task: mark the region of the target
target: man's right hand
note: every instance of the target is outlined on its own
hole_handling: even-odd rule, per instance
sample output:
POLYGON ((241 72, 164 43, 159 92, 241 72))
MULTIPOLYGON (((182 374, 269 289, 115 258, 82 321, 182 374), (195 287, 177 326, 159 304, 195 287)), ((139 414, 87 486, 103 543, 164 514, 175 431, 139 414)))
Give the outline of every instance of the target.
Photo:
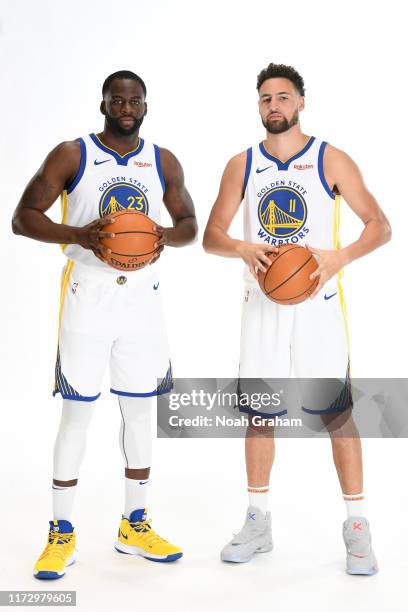
POLYGON ((258 280, 257 273, 257 269, 265 272, 272 262, 267 256, 267 254, 273 252, 277 253, 279 250, 278 248, 267 244, 259 243, 252 243, 244 241, 239 241, 236 251, 248 266, 251 273, 257 281, 258 280))
POLYGON ((111 249, 105 247, 99 242, 103 238, 114 238, 115 234, 110 232, 102 231, 102 228, 106 225, 114 222, 116 220, 112 217, 108 216, 96 220, 82 227, 77 229, 76 243, 83 247, 83 248, 92 250, 96 257, 97 257, 106 264, 106 258, 111 253, 111 249))

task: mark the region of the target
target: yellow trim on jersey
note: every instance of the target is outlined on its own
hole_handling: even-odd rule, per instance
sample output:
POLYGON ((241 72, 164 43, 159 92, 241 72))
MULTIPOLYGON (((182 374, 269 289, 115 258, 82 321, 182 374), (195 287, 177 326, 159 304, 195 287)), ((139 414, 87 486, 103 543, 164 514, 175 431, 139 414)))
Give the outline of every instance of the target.
POLYGON ((117 151, 103 143, 97 135, 98 134, 94 134, 97 139, 102 146, 107 149, 108 149, 113 152, 120 157, 123 158, 130 154, 137 152, 140 147, 141 141, 140 137, 138 137, 138 140, 136 148, 130 151, 123 155, 118 153, 117 151))
POLYGON ((62 218, 61 223, 64 224, 66 223, 67 209, 68 200, 67 199, 67 190, 64 189, 62 193, 61 194, 61 208, 62 218))
POLYGON ((334 213, 333 236, 333 248, 336 250, 340 248, 339 228, 340 226, 340 210, 341 196, 336 194, 334 205, 334 213))
MULTIPOLYGON (((68 205, 67 190, 63 190, 61 194, 61 210, 62 218, 61 223, 66 225, 66 221, 68 205)), ((67 245, 65 244, 61 244, 60 246, 62 250, 63 251, 64 251, 67 245)))
MULTIPOLYGON (((347 311, 341 279, 343 276, 343 270, 340 270, 337 276, 337 285, 341 308, 344 322, 347 341, 349 360, 350 362, 350 339, 347 315, 347 311)), ((340 229, 340 212, 341 196, 337 194, 335 197, 334 208, 333 237, 333 247, 336 251, 341 248, 339 231, 340 229)), ((351 365, 350 370, 351 372, 351 365)))

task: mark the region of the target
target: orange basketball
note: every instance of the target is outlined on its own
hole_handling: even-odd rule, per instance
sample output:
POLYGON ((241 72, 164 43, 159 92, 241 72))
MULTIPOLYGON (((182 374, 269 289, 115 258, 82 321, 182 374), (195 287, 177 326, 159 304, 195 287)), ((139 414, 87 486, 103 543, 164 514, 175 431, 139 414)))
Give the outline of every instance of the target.
POLYGON ((122 210, 109 216, 115 217, 115 221, 104 226, 101 231, 111 232, 115 234, 115 238, 104 238, 100 240, 101 244, 107 248, 111 249, 111 254, 105 260, 107 264, 116 269, 126 271, 134 271, 142 268, 153 258, 155 251, 154 243, 158 240, 159 236, 153 229, 156 224, 146 215, 137 211, 122 210))
POLYGON ((260 287, 266 296, 274 302, 284 305, 291 305, 300 303, 307 299, 312 293, 318 284, 318 278, 310 280, 309 276, 317 269, 318 265, 316 259, 309 250, 301 246, 288 244, 280 247, 277 253, 268 253, 267 256, 272 262, 265 272, 258 271, 258 279, 260 287))

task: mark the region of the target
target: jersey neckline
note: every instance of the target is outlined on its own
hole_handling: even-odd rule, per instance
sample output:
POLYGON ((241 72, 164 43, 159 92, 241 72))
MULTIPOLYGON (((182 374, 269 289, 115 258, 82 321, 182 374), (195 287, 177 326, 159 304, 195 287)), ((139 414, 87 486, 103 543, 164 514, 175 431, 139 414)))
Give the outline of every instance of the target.
POLYGON ((309 149, 315 140, 315 136, 311 136, 305 146, 299 151, 287 160, 283 162, 277 158, 268 153, 262 141, 259 144, 259 148, 262 154, 268 159, 276 163, 278 170, 287 170, 291 162, 300 157, 309 149))
POLYGON ((127 165, 129 159, 134 156, 138 155, 142 151, 144 144, 144 139, 139 137, 139 141, 137 147, 124 155, 119 154, 118 152, 111 148, 104 145, 95 133, 88 134, 94 143, 94 144, 103 151, 113 156, 119 165, 127 165))

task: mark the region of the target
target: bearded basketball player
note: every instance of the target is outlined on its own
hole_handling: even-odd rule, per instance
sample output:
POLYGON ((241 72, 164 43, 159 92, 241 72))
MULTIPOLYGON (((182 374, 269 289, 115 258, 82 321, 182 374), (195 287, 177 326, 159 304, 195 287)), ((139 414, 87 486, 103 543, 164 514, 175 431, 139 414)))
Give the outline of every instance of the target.
MULTIPOLYGON (((389 224, 377 202, 365 185, 358 167, 346 153, 314 137, 302 133, 298 117, 305 104, 304 80, 292 66, 271 64, 259 74, 257 82, 259 114, 266 131, 266 139, 232 158, 225 168, 218 196, 210 215, 203 242, 206 251, 220 256, 240 258, 245 262, 246 287, 243 308, 240 362, 240 379, 289 377, 290 373, 301 378, 328 378, 348 380, 349 353, 344 301, 339 275, 344 267, 390 240, 391 232, 389 224), (277 252, 282 244, 298 244, 308 247, 318 261, 318 269, 309 277, 319 279, 312 297, 299 305, 280 305, 269 300, 260 291, 256 278, 257 270, 266 271, 270 263, 267 253, 277 252), (365 225, 359 239, 343 248, 339 245, 338 230, 340 195, 365 225), (242 202, 244 217, 244 240, 235 240, 227 232, 242 202)), ((244 527, 221 551, 221 560, 232 562, 248 562, 255 553, 272 551, 271 518, 268 508, 269 479, 275 451, 273 431, 261 436, 250 419, 245 442, 249 503, 244 527)), ((377 562, 372 549, 370 531, 364 508, 362 454, 359 436, 347 437, 330 433, 334 460, 348 515, 343 526, 343 536, 347 551, 347 571, 352 574, 374 574, 377 570, 377 562)), ((336 411, 350 412, 351 397, 344 404, 336 403, 320 411, 311 406, 301 406, 309 413, 321 415, 322 420, 335 417, 336 411)), ((255 415, 257 410, 246 410, 255 415)))
POLYGON ((159 237, 151 263, 155 262, 165 246, 179 247, 192 242, 196 238, 197 228, 192 200, 185 186, 181 165, 171 152, 143 140, 138 134, 147 111, 145 82, 132 71, 119 71, 109 76, 103 84, 100 111, 105 116, 104 131, 59 144, 47 157, 24 191, 13 218, 13 232, 42 242, 60 243, 68 260, 63 272, 54 394, 61 394, 63 400, 61 421, 55 445, 52 489, 53 511, 46 547, 35 565, 34 574, 38 579, 59 579, 75 558, 75 533, 72 521, 72 510, 81 462, 85 451, 86 435, 106 367, 110 366, 112 392, 117 396, 121 415, 120 446, 125 462, 125 506, 115 546, 118 551, 142 556, 152 561, 171 562, 183 556, 181 550, 155 533, 146 517, 146 502, 149 486, 152 441, 151 422, 153 397, 170 390, 172 386, 171 368, 160 302, 160 292, 154 264, 136 271, 122 273, 108 266, 103 259, 107 253, 100 241, 105 236, 115 236, 104 231, 104 226, 112 220, 111 214, 119 210, 135 210, 147 214, 155 223, 159 237), (45 214, 60 194, 62 199, 62 223, 55 223, 45 214), (163 201, 170 214, 174 227, 164 228, 160 225, 160 208, 163 201))

